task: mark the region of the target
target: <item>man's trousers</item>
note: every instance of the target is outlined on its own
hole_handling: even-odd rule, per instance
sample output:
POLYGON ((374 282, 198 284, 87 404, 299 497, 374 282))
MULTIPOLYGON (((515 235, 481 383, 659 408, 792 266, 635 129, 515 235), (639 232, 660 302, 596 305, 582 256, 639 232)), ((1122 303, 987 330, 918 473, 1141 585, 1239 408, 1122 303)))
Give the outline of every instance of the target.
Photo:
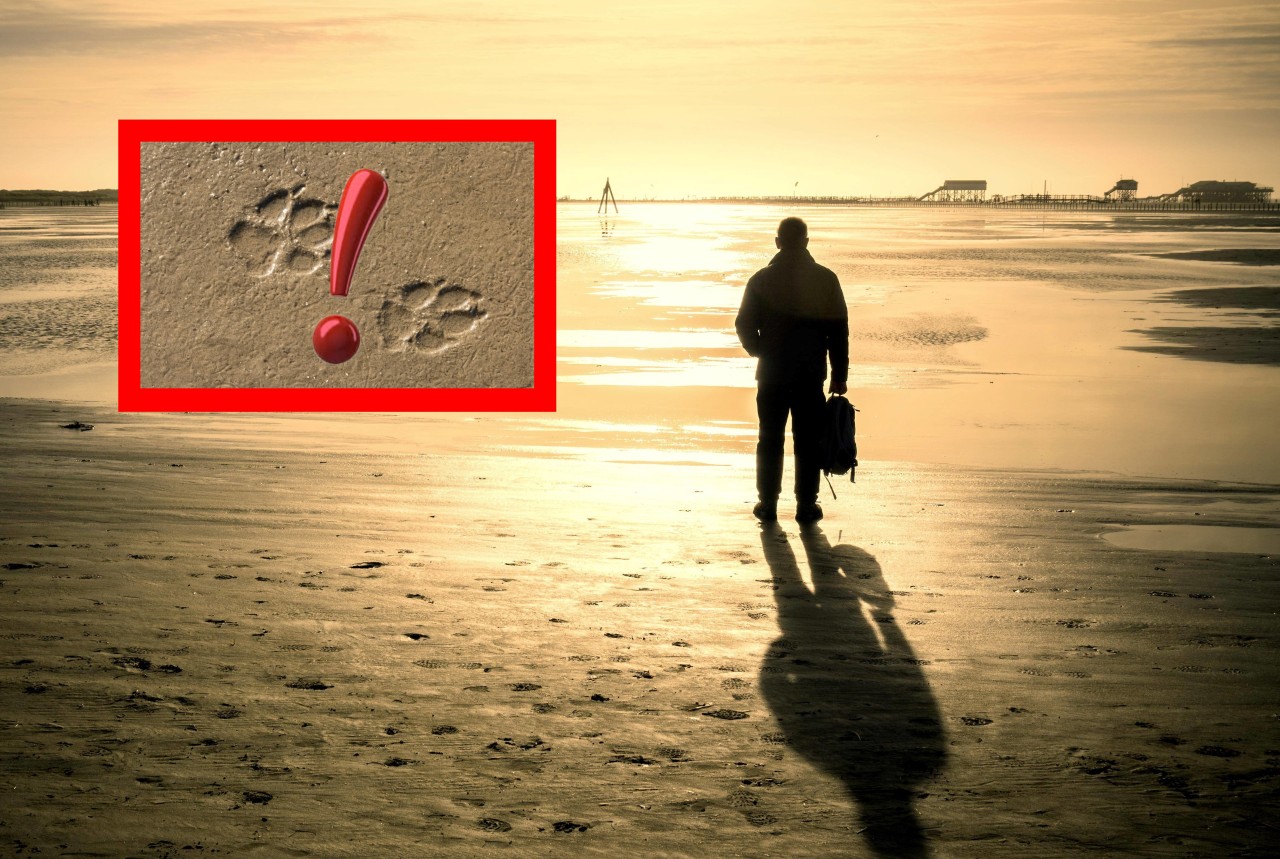
POLYGON ((780 493, 784 461, 784 440, 788 414, 791 419, 793 448, 795 459, 795 496, 798 504, 816 503, 820 482, 819 451, 824 404, 823 379, 786 384, 760 384, 756 398, 759 421, 759 438, 756 453, 758 495, 761 501, 775 501, 780 493))

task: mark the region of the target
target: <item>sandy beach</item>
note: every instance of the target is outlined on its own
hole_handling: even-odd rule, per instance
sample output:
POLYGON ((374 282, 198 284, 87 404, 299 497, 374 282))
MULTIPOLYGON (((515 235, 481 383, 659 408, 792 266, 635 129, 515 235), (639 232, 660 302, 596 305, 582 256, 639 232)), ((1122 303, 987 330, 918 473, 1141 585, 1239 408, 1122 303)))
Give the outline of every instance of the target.
POLYGON ((1278 765, 1275 550, 1231 553, 1120 548, 1103 538, 1134 526, 1220 526, 1272 535, 1280 493, 1275 487, 875 463, 840 494, 820 528, 758 527, 733 463, 634 462, 626 449, 543 456, 365 453, 333 441, 266 442, 260 418, 201 420, 204 435, 178 432, 191 418, 118 415, 109 410, 12 401, 4 405, 2 749, 5 845, 16 854, 107 855, 476 855, 505 847, 516 855, 775 856, 912 855, 972 857, 1041 855, 1262 856, 1272 853, 1278 765))
MULTIPOLYGON (((189 4, 27 0, 0 10, 6 104, 0 179, 0 859, 535 857, 576 859, 1280 859, 1280 2, 1144 2, 634 3, 288 2, 189 4), (857 410, 858 478, 820 483, 821 518, 794 486, 789 437, 776 523, 756 520, 757 364, 735 331, 747 283, 785 248, 786 278, 760 277, 773 310, 849 310, 848 399, 857 410), (789 265, 801 243, 796 216, 823 273, 789 265)), ((804 325, 786 349, 804 357, 833 326, 804 325)), ((763 399, 766 447, 773 438, 772 390, 763 399)))
POLYGON ((122 415, 110 401, 111 362, 98 345, 42 373, 39 349, 75 349, 74 301, 25 314, 26 293, 0 291, 7 346, 39 333, 42 345, 5 360, 0 405, 0 593, 0 844, 13 855, 122 856, 276 855, 801 856, 1274 856, 1277 843, 1280 490, 1274 441, 1276 276, 1267 224, 1216 234, 1180 223, 1099 225, 1071 217, 1048 226, 947 215, 932 223, 836 220, 825 239, 855 319, 852 375, 864 454, 856 485, 835 478, 819 527, 761 526, 751 517, 751 368, 725 327, 774 211, 691 209, 611 223, 569 214, 560 224, 560 407, 556 415, 122 415))

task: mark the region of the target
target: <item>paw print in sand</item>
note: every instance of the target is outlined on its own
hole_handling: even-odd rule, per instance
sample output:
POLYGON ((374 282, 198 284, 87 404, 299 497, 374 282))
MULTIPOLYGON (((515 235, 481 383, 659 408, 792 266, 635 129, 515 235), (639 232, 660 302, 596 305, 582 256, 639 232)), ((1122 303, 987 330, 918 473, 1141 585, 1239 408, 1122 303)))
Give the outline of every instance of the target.
POLYGON ((449 284, 443 277, 432 280, 408 283, 394 290, 392 297, 384 301, 377 317, 377 325, 384 347, 393 352, 418 351, 437 353, 446 350, 475 330, 488 315, 481 305, 483 297, 478 293, 455 284, 449 284))
POLYGON ((314 273, 323 266, 329 253, 333 235, 332 215, 336 207, 320 200, 301 197, 305 186, 299 185, 290 190, 280 189, 273 191, 257 203, 248 216, 232 225, 227 237, 229 244, 246 262, 251 273, 257 277, 266 277, 279 272, 290 272, 303 275, 314 273))

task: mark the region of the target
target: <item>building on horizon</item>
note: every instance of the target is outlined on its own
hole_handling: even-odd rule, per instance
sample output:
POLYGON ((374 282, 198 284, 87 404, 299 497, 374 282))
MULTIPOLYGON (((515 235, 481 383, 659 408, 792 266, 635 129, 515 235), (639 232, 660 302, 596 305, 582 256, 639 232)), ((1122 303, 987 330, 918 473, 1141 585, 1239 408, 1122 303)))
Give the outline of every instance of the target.
POLYGON ((940 186, 918 198, 919 201, 953 202, 981 202, 985 200, 987 188, 987 180, 954 180, 948 179, 940 186))
POLYGON ((1131 202, 1135 200, 1138 187, 1138 180, 1130 179, 1121 179, 1116 181, 1112 188, 1105 193, 1103 198, 1106 200, 1113 200, 1119 202, 1131 202))
POLYGON ((1274 189, 1246 181, 1201 180, 1174 192, 1156 197, 1156 200, 1185 203, 1247 204, 1270 203, 1274 189))

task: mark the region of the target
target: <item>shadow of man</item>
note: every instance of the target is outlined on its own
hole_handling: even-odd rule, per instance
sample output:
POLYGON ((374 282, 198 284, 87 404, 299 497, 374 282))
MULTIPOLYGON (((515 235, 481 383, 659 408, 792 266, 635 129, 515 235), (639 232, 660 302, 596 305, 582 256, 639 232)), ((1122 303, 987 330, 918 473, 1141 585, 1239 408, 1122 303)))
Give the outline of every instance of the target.
POLYGON ((774 522, 761 527, 761 543, 772 574, 781 636, 771 645, 761 666, 760 689, 792 748, 822 770, 840 779, 859 807, 862 833, 875 856, 928 857, 927 841, 913 806, 919 786, 941 770, 946 760, 945 740, 937 705, 914 652, 891 614, 894 603, 875 558, 860 548, 844 544, 833 547, 818 527, 803 528, 800 535, 813 580, 812 589, 805 581, 787 537, 774 522))

